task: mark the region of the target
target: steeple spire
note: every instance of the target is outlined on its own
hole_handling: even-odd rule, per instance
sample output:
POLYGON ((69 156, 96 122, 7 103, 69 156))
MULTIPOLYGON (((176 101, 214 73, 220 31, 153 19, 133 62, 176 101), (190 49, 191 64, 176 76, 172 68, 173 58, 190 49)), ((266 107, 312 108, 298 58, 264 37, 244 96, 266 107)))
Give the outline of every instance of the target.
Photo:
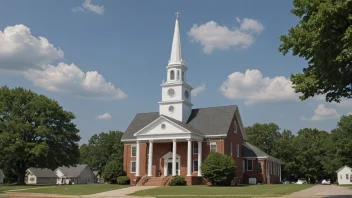
POLYGON ((174 33, 172 45, 171 56, 170 55, 169 65, 172 65, 177 64, 182 65, 184 64, 182 58, 181 46, 180 33, 179 28, 179 24, 178 20, 179 12, 177 12, 176 15, 176 19, 174 33))

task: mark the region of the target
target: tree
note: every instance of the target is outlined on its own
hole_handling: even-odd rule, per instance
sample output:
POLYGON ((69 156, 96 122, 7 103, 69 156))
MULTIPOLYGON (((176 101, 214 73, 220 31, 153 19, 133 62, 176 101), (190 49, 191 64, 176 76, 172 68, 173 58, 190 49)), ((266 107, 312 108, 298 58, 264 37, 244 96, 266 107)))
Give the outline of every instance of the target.
POLYGON ((124 176, 125 174, 122 164, 115 161, 110 161, 104 168, 103 174, 102 175, 104 179, 105 180, 111 183, 116 183, 117 178, 120 176, 124 176))
POLYGON ((25 171, 30 167, 50 168, 53 169, 63 165, 72 165, 78 162, 79 155, 78 142, 80 140, 79 131, 76 126, 72 121, 75 118, 73 113, 66 111, 55 101, 48 98, 43 95, 39 95, 31 91, 20 88, 9 89, 7 86, 0 88, 0 167, 5 167, 5 169, 14 169, 18 177, 17 182, 20 184, 24 184, 25 171))
POLYGON ((302 73, 291 75, 291 80, 294 86, 295 91, 304 94, 299 98, 303 100, 316 95, 326 94, 326 101, 334 101, 338 102, 343 98, 352 98, 352 52, 352 16, 352 0, 293 0, 294 7, 291 11, 294 15, 300 18, 299 24, 289 30, 287 35, 282 35, 280 39, 281 43, 279 49, 285 56, 291 49, 293 55, 305 58, 308 62, 307 68, 304 68, 302 73))
POLYGON ((236 165, 231 156, 229 156, 215 152, 210 154, 204 159, 204 160, 201 166, 202 175, 203 175, 206 180, 212 183, 212 185, 219 185, 221 186, 226 185, 230 185, 232 180, 235 176, 236 165))
POLYGON ((255 123, 254 125, 246 127, 245 130, 246 131, 247 141, 259 148, 268 154, 271 154, 273 148, 274 142, 274 140, 280 137, 280 130, 279 126, 274 123, 265 124, 255 123))

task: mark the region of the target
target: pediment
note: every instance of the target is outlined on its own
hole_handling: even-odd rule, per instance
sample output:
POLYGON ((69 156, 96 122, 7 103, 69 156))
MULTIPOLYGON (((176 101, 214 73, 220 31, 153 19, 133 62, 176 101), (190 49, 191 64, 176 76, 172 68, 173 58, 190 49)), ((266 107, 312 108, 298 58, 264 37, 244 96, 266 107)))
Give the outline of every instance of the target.
POLYGON ((192 132, 175 123, 168 119, 163 116, 160 116, 159 118, 149 124, 145 127, 140 130, 133 135, 135 136, 154 135, 163 135, 180 134, 191 134, 192 132))

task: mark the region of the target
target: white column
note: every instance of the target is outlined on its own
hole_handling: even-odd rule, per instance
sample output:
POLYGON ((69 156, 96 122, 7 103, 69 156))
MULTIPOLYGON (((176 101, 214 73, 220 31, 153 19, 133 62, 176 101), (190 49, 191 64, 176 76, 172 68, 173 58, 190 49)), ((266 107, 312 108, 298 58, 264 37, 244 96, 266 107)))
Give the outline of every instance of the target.
POLYGON ((201 170, 202 158, 202 141, 198 141, 198 176, 202 176, 201 170))
POLYGON ((176 151, 177 153, 176 148, 177 145, 176 144, 176 139, 173 139, 173 149, 172 164, 172 176, 176 176, 176 151))
POLYGON ((192 160, 192 143, 191 139, 188 139, 188 148, 187 152, 188 150, 187 155, 187 176, 191 176, 192 160))
POLYGON ((141 142, 137 141, 136 148, 136 171, 135 176, 140 176, 140 143, 141 142))
POLYGON ((148 176, 152 176, 152 167, 153 151, 153 142, 151 139, 149 142, 149 152, 148 167, 148 176))

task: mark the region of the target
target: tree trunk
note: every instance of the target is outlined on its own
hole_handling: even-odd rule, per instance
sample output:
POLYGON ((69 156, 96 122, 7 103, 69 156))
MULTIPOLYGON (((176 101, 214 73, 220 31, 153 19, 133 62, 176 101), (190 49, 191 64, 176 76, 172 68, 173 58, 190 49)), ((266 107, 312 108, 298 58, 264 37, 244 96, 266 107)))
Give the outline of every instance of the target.
POLYGON ((25 185, 25 180, 24 182, 25 178, 25 173, 22 173, 22 170, 21 173, 18 173, 18 177, 17 182, 18 185, 25 185))

